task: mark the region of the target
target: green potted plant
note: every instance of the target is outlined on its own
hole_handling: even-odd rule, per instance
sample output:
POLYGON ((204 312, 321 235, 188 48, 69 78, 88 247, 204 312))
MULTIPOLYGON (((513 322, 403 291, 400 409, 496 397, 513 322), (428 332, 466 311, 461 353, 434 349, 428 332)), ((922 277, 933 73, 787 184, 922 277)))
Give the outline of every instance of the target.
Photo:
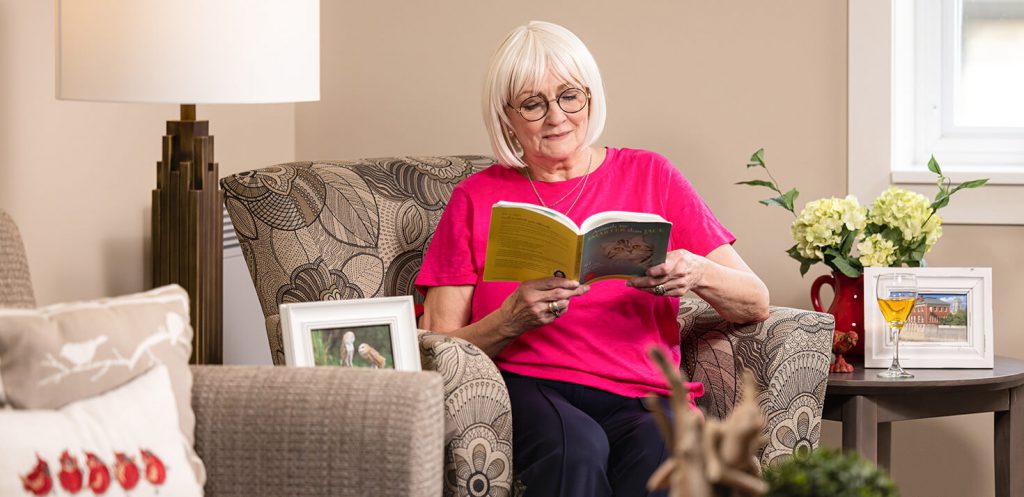
POLYGON ((870 462, 863 459, 853 453, 843 453, 835 449, 821 448, 796 457, 766 470, 764 478, 770 488, 764 497, 899 497, 899 490, 887 473, 870 462))
POLYGON ((937 212, 948 204, 952 195, 963 189, 976 188, 986 184, 987 179, 972 180, 953 186, 951 180, 944 175, 934 156, 929 160, 928 169, 937 175, 937 193, 932 201, 923 195, 893 186, 884 191, 867 207, 862 206, 855 196, 823 198, 807 202, 799 214, 795 211, 795 202, 800 193, 795 187, 783 192, 766 165, 763 148, 752 154, 746 168, 763 168, 769 179, 743 181, 736 184, 768 188, 777 195, 759 202, 765 206, 776 205, 792 213, 795 218, 790 228, 795 244, 786 251, 788 255, 800 263, 800 272, 803 276, 812 265, 821 262, 832 270, 832 274, 819 276, 811 285, 812 304, 816 311, 832 313, 836 320, 833 372, 853 372, 853 367, 844 360, 842 354, 852 349, 851 355, 858 359, 863 356, 862 326, 863 322, 863 268, 870 266, 897 267, 905 266, 920 267, 925 265, 924 257, 942 235, 942 219, 937 212), (819 294, 823 285, 832 286, 835 297, 827 311, 821 305, 819 294))

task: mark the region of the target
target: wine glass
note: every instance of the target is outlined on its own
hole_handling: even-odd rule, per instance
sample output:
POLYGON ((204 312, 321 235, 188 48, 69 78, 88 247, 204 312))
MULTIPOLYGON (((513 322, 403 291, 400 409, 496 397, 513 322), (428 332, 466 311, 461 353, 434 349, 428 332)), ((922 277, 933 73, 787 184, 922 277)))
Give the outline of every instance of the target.
POLYGON ((908 317, 911 313, 916 303, 918 294, 916 276, 908 273, 880 274, 876 284, 876 297, 882 313, 888 325, 890 336, 894 344, 895 352, 892 363, 887 370, 879 373, 877 377, 892 378, 913 378, 914 375, 904 370, 899 364, 899 335, 908 317))

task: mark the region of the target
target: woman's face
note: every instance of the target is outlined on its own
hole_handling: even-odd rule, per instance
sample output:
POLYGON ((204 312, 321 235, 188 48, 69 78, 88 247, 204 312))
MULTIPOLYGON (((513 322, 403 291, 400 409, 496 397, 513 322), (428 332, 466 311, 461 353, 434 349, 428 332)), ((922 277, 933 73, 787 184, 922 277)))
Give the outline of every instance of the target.
POLYGON ((530 88, 513 97, 510 105, 514 108, 506 108, 515 136, 523 148, 525 159, 529 163, 531 159, 545 161, 569 159, 582 148, 588 127, 589 108, 585 107, 580 111, 570 114, 563 111, 555 101, 564 90, 571 88, 578 88, 576 84, 567 82, 549 73, 540 88, 530 88), (536 95, 548 100, 548 111, 544 117, 536 121, 528 121, 516 110, 525 99, 536 95))

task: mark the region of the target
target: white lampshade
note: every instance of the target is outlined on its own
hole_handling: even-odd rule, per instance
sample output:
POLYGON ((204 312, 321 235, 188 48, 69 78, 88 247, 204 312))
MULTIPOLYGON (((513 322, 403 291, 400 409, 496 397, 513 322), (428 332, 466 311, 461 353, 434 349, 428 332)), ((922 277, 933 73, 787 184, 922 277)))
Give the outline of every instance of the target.
POLYGON ((267 103, 319 100, 319 0, 58 0, 56 27, 56 96, 60 99, 99 101, 192 104, 227 103, 267 103))

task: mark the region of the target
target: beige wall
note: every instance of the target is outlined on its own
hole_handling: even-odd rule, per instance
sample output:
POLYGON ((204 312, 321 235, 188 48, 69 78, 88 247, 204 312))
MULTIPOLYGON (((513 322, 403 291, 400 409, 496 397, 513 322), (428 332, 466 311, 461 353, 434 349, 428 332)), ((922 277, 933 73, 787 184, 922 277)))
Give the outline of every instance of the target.
MULTIPOLYGON (((144 274, 148 252, 150 195, 155 183, 155 165, 160 156, 165 120, 178 118, 178 107, 171 105, 110 104, 57 101, 54 97, 54 2, 50 1, 0 0, 0 207, 7 209, 19 224, 26 244, 38 301, 45 303, 118 294, 142 290, 149 276, 144 274)), ((222 175, 294 158, 294 104, 237 106, 198 106, 199 118, 209 119, 216 142, 216 155, 222 175)))
MULTIPOLYGON (((750 153, 763 145, 777 180, 801 190, 801 201, 846 193, 846 2, 813 0, 766 2, 755 0, 720 2, 667 0, 643 2, 548 2, 532 0, 510 3, 472 1, 416 2, 385 0, 374 2, 322 2, 322 102, 296 106, 296 158, 349 158, 392 155, 489 153, 479 113, 480 82, 489 56, 509 29, 531 19, 551 20, 571 28, 587 43, 602 69, 609 100, 609 118, 603 145, 650 148, 666 155, 689 177, 724 222, 738 237, 737 249, 770 286, 774 304, 809 308, 808 287, 821 268, 801 280, 795 263, 783 253, 791 244, 788 213, 755 204, 763 194, 731 183, 754 177, 743 168, 750 153)), ((906 496, 992 496, 991 414, 897 424, 894 428, 894 472, 906 496)), ((1013 257, 1024 240, 1024 228, 951 226, 928 259, 932 264, 993 266, 998 353, 1024 358, 1024 338, 1014 333, 1012 307, 1024 298, 1024 281, 1013 257)), ((838 424, 828 422, 825 443, 839 445, 838 424)))

